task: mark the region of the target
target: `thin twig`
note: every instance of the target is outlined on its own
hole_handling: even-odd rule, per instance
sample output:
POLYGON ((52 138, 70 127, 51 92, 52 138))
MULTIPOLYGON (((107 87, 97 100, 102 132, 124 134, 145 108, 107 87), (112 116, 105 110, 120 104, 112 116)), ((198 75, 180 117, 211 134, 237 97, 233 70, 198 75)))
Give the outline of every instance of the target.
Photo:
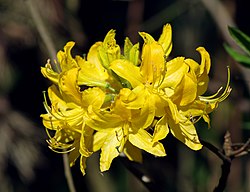
POLYGON ((64 171, 67 182, 69 189, 70 192, 76 192, 76 191, 73 180, 69 164, 68 155, 69 154, 63 154, 63 155, 64 171))
POLYGON ((246 143, 240 145, 240 148, 235 150, 233 148, 234 144, 231 141, 231 137, 229 132, 227 132, 224 138, 225 138, 224 143, 224 149, 223 151, 218 148, 210 143, 203 140, 200 140, 203 145, 212 152, 220 158, 223 162, 222 166, 221 164, 221 169, 222 171, 221 176, 219 182, 217 186, 214 190, 214 192, 219 192, 224 191, 227 182, 231 167, 232 160, 236 157, 242 156, 243 155, 248 154, 250 142, 250 138, 246 143))
POLYGON ((208 149, 216 155, 221 159, 222 159, 223 163, 221 166, 221 170, 222 170, 221 176, 219 180, 218 184, 214 190, 214 192, 221 192, 225 189, 228 178, 230 172, 231 164, 231 158, 230 158, 224 154, 221 150, 210 143, 207 142, 203 140, 201 140, 201 143, 208 149))
MULTIPOLYGON (((55 60, 56 58, 56 50, 54 45, 52 39, 49 34, 42 19, 36 6, 34 2, 34 0, 24 0, 24 1, 29 9, 31 14, 31 16, 43 41, 45 45, 48 50, 48 54, 49 53, 52 60, 55 60)), ((55 69, 56 71, 56 67, 52 67, 55 69)), ((53 66, 53 63, 52 64, 53 66)))
POLYGON ((201 139, 200 140, 201 144, 203 145, 212 152, 216 155, 221 159, 223 160, 221 161, 231 161, 231 159, 225 155, 222 151, 223 150, 221 150, 212 144, 208 142, 201 139))
POLYGON ((250 137, 247 142, 243 144, 242 145, 239 149, 234 150, 234 157, 238 157, 248 154, 248 153, 250 150, 250 137))
POLYGON ((226 186, 226 185, 230 171, 231 167, 231 161, 228 161, 224 160, 222 165, 221 166, 221 176, 219 180, 218 185, 215 187, 214 192, 223 192, 226 186))
MULTIPOLYGON (((24 1, 29 9, 32 17, 39 33, 48 51, 48 53, 52 56, 49 56, 53 59, 56 59, 56 52, 55 47, 51 38, 47 30, 36 6, 33 0, 24 0, 24 1)), ((67 181, 70 192, 76 192, 72 176, 71 171, 69 165, 68 155, 67 154, 63 154, 63 159, 65 176, 67 181)), ((53 67, 56 71, 57 69, 57 67, 53 67)))

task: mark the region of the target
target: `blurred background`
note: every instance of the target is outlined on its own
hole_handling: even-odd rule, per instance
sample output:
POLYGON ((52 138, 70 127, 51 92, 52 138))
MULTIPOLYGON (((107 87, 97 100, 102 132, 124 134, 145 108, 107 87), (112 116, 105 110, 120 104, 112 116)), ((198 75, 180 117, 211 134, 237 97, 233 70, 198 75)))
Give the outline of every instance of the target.
MULTIPOLYGON (((97 41, 102 41, 109 29, 116 29, 116 36, 117 42, 121 47, 126 36, 130 37, 133 43, 143 40, 138 37, 138 31, 144 31, 149 33, 157 39, 161 33, 163 24, 171 23, 173 30, 173 50, 170 57, 183 56, 192 58, 199 62, 200 58, 195 49, 199 46, 204 46, 211 55, 212 64, 208 94, 216 92, 221 86, 226 84, 227 76, 227 66, 231 67, 231 85, 233 89, 231 94, 211 116, 211 128, 209 129, 203 121, 196 124, 200 137, 221 148, 226 130, 230 131, 233 142, 245 142, 250 136, 250 100, 249 96, 250 84, 250 70, 238 65, 225 51, 222 44, 226 42, 237 48, 228 33, 227 26, 236 26, 250 36, 250 14, 249 10, 250 2, 245 0, 101 0, 0 0, 0 192, 38 192, 42 191, 51 192, 65 192, 69 191, 64 173, 62 156, 49 150, 46 143, 46 134, 41 121, 40 114, 45 112, 43 105, 43 92, 50 84, 40 73, 40 67, 45 65, 48 58, 54 59, 53 48, 57 51, 63 48, 67 41, 72 40, 76 42, 73 54, 80 54, 87 53, 91 45, 97 41), (41 25, 33 20, 31 10, 41 16, 51 43, 50 49, 45 45, 44 40, 39 33, 41 25)), ((144 153, 144 163, 140 165, 132 165, 151 175, 156 181, 162 191, 175 192, 211 192, 217 184, 221 173, 221 160, 205 148, 198 152, 193 152, 170 135, 163 141, 168 156, 163 158, 157 158, 144 153)), ((124 165, 118 158, 113 161, 111 168, 107 173, 101 174, 98 167, 98 153, 88 160, 87 175, 83 177, 79 168, 79 162, 71 169, 75 185, 77 191, 92 192, 144 192, 148 191, 124 165)), ((250 192, 250 154, 233 160, 226 191, 231 192, 250 192)))

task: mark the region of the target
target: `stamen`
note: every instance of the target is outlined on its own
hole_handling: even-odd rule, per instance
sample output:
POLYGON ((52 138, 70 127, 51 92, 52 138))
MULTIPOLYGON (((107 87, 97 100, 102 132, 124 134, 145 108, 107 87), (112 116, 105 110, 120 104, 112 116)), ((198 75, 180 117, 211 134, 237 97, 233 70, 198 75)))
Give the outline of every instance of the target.
POLYGON ((62 71, 60 64, 58 64, 56 59, 54 59, 54 65, 56 69, 55 69, 57 73, 61 73, 62 71))
MULTIPOLYGON (((50 133, 48 128, 45 127, 46 132, 48 137, 50 137, 48 138, 50 139, 45 141, 47 142, 49 146, 48 147, 53 151, 59 153, 68 153, 74 150, 75 149, 74 144, 74 142, 70 144, 63 143, 59 141, 61 138, 60 134, 59 137, 55 135, 53 138, 50 133), (56 137, 58 138, 55 138, 56 137)), ((51 122, 51 129, 53 130, 57 130, 53 128, 52 119, 51 122)), ((63 129, 59 129, 56 131, 60 131, 63 129)), ((65 140, 66 141, 67 137, 65 140)))
POLYGON ((203 118, 204 115, 207 115, 206 111, 207 109, 207 107, 209 103, 207 101, 204 110, 203 108, 203 113, 201 115, 197 116, 194 117, 191 113, 189 114, 191 122, 194 124, 198 122, 201 118, 203 118), (197 117, 199 118, 196 118, 197 117))
POLYGON ((224 87, 220 87, 218 91, 214 94, 210 96, 200 96, 200 98, 204 98, 203 97, 207 99, 211 99, 217 96, 223 88, 224 87))
POLYGON ((49 107, 46 96, 46 91, 43 91, 44 100, 43 104, 45 109, 47 113, 50 113, 51 112, 51 108, 49 107))
POLYGON ((199 116, 197 117, 199 118, 194 119, 196 118, 191 115, 193 114, 190 114, 190 119, 193 124, 197 123, 202 117, 204 113, 204 112, 203 110, 203 114, 199 116))
POLYGON ((63 151, 59 151, 55 149, 54 149, 50 146, 48 146, 51 150, 57 153, 64 154, 65 153, 69 153, 75 149, 75 147, 72 148, 67 150, 64 149, 63 151))
POLYGON ((49 132, 48 130, 49 129, 45 127, 46 132, 50 140, 51 138, 52 140, 52 137, 49 132))
POLYGON ((75 143, 67 144, 63 143, 57 140, 60 140, 60 137, 56 139, 57 138, 51 138, 51 137, 49 134, 50 140, 46 140, 46 141, 49 145, 48 147, 53 151, 59 153, 67 153, 73 151, 75 149, 74 144, 75 143))
POLYGON ((223 88, 221 87, 214 95, 210 96, 199 96, 199 98, 202 102, 203 101, 210 103, 222 102, 224 100, 228 97, 232 89, 230 86, 230 69, 228 65, 227 70, 227 75, 228 75, 226 87, 222 94, 219 97, 215 98, 215 95, 216 97, 221 90, 223 88))

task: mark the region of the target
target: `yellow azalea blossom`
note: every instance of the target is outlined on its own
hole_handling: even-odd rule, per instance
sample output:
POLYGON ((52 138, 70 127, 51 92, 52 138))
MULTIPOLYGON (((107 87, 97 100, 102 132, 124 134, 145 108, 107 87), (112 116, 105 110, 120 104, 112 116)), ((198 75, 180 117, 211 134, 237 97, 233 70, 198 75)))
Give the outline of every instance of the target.
POLYGON ((64 50, 65 51, 59 51, 57 54, 57 61, 55 61, 55 68, 57 69, 53 69, 49 59, 47 63, 45 66, 46 67, 41 67, 41 71, 44 76, 54 83, 57 84, 59 79, 59 74, 62 72, 64 72, 70 69, 78 67, 77 63, 76 62, 72 57, 71 55, 71 51, 74 45, 74 42, 69 42, 65 45, 64 50))
MULTIPOLYGON (((110 68, 119 76, 127 80, 136 91, 141 90, 140 94, 145 95, 145 99, 157 108, 160 108, 155 110, 156 116, 160 116, 166 104, 162 103, 162 98, 158 95, 164 95, 164 91, 158 89, 163 80, 166 71, 165 66, 165 53, 163 47, 157 42, 149 34, 143 33, 140 34, 144 37, 145 43, 142 52, 142 59, 140 67, 135 65, 130 61, 122 59, 115 60, 110 64, 110 68), (141 88, 135 88, 140 86, 141 88)), ((134 107, 128 104, 127 107, 133 108, 134 107)))
MULTIPOLYGON (((51 149, 58 152, 63 153, 70 152, 69 156, 71 165, 73 165, 75 161, 80 155, 86 157, 90 156, 92 153, 92 148, 90 148, 92 139, 93 130, 85 126, 84 119, 84 115, 87 111, 87 108, 91 105, 95 106, 96 108, 100 108, 105 98, 105 93, 100 89, 96 87, 87 89, 81 92, 79 87, 77 85, 77 80, 78 70, 77 68, 73 68, 60 75, 63 75, 59 82, 59 86, 53 85, 48 89, 48 95, 51 102, 51 108, 48 104, 45 99, 45 107, 48 113, 40 116, 43 118, 43 123, 46 128, 56 132, 52 138, 48 130, 49 139, 48 142, 51 149)), ((81 164, 85 162, 82 161, 87 159, 82 157, 81 157, 81 164)))
MULTIPOLYGON (((165 52, 163 46, 156 41, 148 33, 140 33, 145 42, 142 51, 142 62, 140 67, 135 66, 131 62, 122 60, 116 60, 111 63, 110 67, 116 74, 129 81, 134 88, 132 91, 138 95, 145 95, 144 99, 142 103, 149 103, 155 111, 149 119, 153 121, 154 116, 163 117, 156 124, 152 142, 155 142, 166 137, 169 132, 169 127, 172 134, 192 149, 196 150, 200 149, 202 145, 200 143, 194 126, 187 117, 179 113, 178 106, 165 92, 164 88, 173 89, 173 94, 178 91, 181 97, 180 100, 185 100, 186 98, 190 98, 189 94, 185 92, 180 91, 190 87, 196 91, 196 80, 194 74, 189 74, 189 65, 183 65, 184 58, 183 60, 176 62, 181 64, 177 68, 179 72, 174 71, 170 68, 168 72, 165 57, 165 52), (167 82, 171 76, 175 78, 169 80, 171 82, 167 82)), ((126 104, 128 108, 135 108, 134 101, 126 104)), ((192 102, 196 97, 196 95, 191 98, 192 102)), ((139 107, 143 108, 143 106, 136 106, 139 107)))
POLYGON ((182 57, 178 57, 171 60, 166 63, 167 73, 166 71, 165 77, 162 84, 161 84, 160 88, 164 89, 167 96, 171 98, 176 104, 180 106, 184 106, 188 104, 193 102, 197 97, 205 92, 207 88, 209 79, 208 75, 210 68, 211 64, 210 57, 207 51, 202 47, 197 48, 201 56, 201 64, 199 64, 195 61, 191 59, 182 57))
POLYGON ((41 71, 43 75, 55 84, 58 84, 60 78, 60 74, 64 73, 71 69, 76 68, 79 70, 79 73, 77 81, 78 85, 95 86, 106 88, 111 90, 114 91, 111 87, 110 82, 112 83, 112 79, 109 75, 107 71, 103 66, 99 60, 98 55, 97 49, 101 43, 97 43, 92 46, 89 51, 87 55, 87 60, 86 60, 80 56, 76 56, 75 58, 72 57, 71 52, 72 49, 75 43, 73 42, 68 42, 65 46, 63 51, 59 51, 57 54, 57 60, 58 60, 55 64, 57 71, 53 70, 49 59, 45 67, 41 67, 41 71))
POLYGON ((162 144, 158 142, 152 142, 152 136, 145 129, 152 123, 147 119, 150 117, 150 113, 153 113, 154 109, 147 103, 141 110, 135 109, 127 109, 124 105, 124 101, 128 100, 132 93, 130 89, 123 88, 118 95, 109 110, 96 110, 91 106, 89 109, 88 117, 85 121, 87 125, 96 130, 97 132, 95 133, 93 147, 97 150, 101 149, 100 166, 100 170, 104 171, 108 170, 110 166, 113 159, 119 155, 119 153, 123 152, 133 160, 141 159, 140 150, 136 153, 130 153, 131 149, 136 147, 144 150, 156 156, 162 156, 166 155, 164 148, 162 144))
POLYGON ((222 87, 214 95, 208 96, 203 95, 207 90, 211 65, 210 54, 202 47, 197 48, 201 58, 200 64, 192 59, 180 56, 169 60, 169 55, 172 49, 172 29, 170 24, 165 24, 158 40, 154 39, 151 35, 145 32, 139 32, 144 41, 141 51, 138 43, 132 44, 129 38, 125 38, 123 50, 116 42, 114 30, 110 30, 105 37, 103 42, 99 41, 92 45, 85 57, 78 56, 72 57, 71 52, 75 43, 70 41, 64 46, 64 50, 58 52, 54 69, 49 60, 41 70, 44 77, 51 81, 53 85, 48 88, 49 103, 46 98, 44 104, 47 114, 42 114, 41 116, 49 138, 47 142, 52 150, 61 153, 69 153, 70 166, 74 165, 76 160, 80 158, 80 170, 85 174, 87 157, 100 150, 100 168, 101 172, 109 170, 112 162, 118 155, 124 155, 131 161, 142 162, 142 150, 156 156, 165 156, 166 152, 161 142, 170 133, 192 150, 198 150, 202 148, 195 126, 196 122, 202 119, 210 126, 209 113, 216 109, 219 103, 226 99, 231 91, 230 84, 230 72, 228 68, 228 80, 224 90, 221 94, 222 87))
POLYGON ((164 79, 164 83, 165 91, 170 98, 175 104, 177 108, 170 107, 166 115, 161 119, 159 129, 157 124, 155 130, 155 137, 160 137, 162 140, 162 131, 159 130, 165 122, 169 127, 173 135, 178 139, 184 143, 193 150, 197 150, 201 148, 201 146, 198 140, 198 136, 195 130, 194 124, 201 118, 210 125, 210 122, 208 114, 212 112, 218 105, 222 101, 230 94, 231 90, 229 85, 230 79, 230 72, 228 67, 228 81, 225 89, 221 96, 217 96, 221 88, 216 95, 210 96, 201 96, 200 94, 204 92, 204 87, 207 88, 208 80, 208 75, 210 67, 210 59, 209 55, 204 48, 201 47, 197 49, 200 53, 202 58, 200 65, 194 61, 190 59, 185 59, 182 57, 176 58, 172 60, 167 63, 167 67, 169 70, 166 74, 166 78, 164 79), (174 77, 186 76, 191 74, 193 79, 190 83, 185 83, 186 79, 181 77, 181 81, 174 77), (181 73, 181 68, 189 69, 189 72, 185 74, 181 73), (171 70, 176 67, 175 72, 171 74, 171 70), (169 116, 175 117, 172 120, 169 116), (179 111, 177 116, 176 111, 179 111), (175 81, 170 80, 174 79, 175 81))
POLYGON ((115 80, 109 73, 109 72, 103 65, 100 60, 99 53, 99 49, 102 44, 101 42, 98 42, 91 46, 91 47, 87 55, 87 59, 83 59, 82 57, 78 56, 76 56, 75 60, 76 60, 80 68, 80 70, 78 78, 78 83, 81 87, 81 85, 92 86, 97 86, 105 88, 110 90, 114 92, 114 88, 118 88, 120 86, 119 85, 115 80))
MULTIPOLYGON (((164 55, 164 48, 147 33, 140 33, 144 40, 144 45, 142 49, 142 61, 140 67, 134 66, 131 62, 122 60, 116 60, 110 64, 110 68, 117 74, 131 83, 132 87, 136 88, 142 86, 140 94, 143 95, 147 95, 145 102, 152 103, 155 107, 155 116, 163 116, 156 125, 154 133, 154 141, 157 141, 166 137, 170 129, 171 133, 178 139, 194 150, 199 150, 202 146, 199 141, 197 133, 194 124, 191 119, 192 113, 188 116, 186 114, 182 114, 180 108, 190 104, 197 100, 207 87, 208 81, 208 75, 210 68, 210 59, 209 55, 205 49, 201 47, 197 49, 201 55, 201 63, 200 65, 191 59, 186 59, 183 57, 178 57, 166 63, 164 55)), ((204 118, 206 122, 209 122, 207 114, 209 107, 201 109, 203 114, 199 114, 204 118)))
MULTIPOLYGON (((165 75, 166 71, 165 61, 172 48, 172 33, 171 28, 169 24, 164 26, 163 31, 158 41, 155 41, 153 37, 145 32, 141 32, 140 34, 143 38, 145 42, 142 49, 142 56, 141 66, 137 68, 138 62, 133 63, 134 59, 128 59, 128 57, 124 57, 127 59, 117 59, 110 63, 110 67, 116 74, 130 82, 133 88, 140 85, 146 85, 147 87, 158 88, 162 82, 165 75)), ((131 52, 135 54, 135 59, 138 55, 137 52, 131 52)), ((129 58, 133 58, 133 56, 129 54, 129 58)), ((127 49, 125 49, 125 53, 128 53, 127 49)), ((132 47, 132 45, 129 46, 132 47)), ((138 61, 138 59, 135 60, 138 61)))

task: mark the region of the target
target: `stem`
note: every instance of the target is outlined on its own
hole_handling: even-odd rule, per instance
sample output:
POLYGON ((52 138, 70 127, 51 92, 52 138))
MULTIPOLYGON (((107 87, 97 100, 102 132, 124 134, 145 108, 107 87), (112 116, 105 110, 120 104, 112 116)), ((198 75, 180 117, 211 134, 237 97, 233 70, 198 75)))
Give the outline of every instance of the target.
POLYGON ((214 190, 214 192, 221 192, 225 190, 223 189, 225 189, 228 178, 230 171, 231 166, 231 162, 227 161, 223 161, 223 164, 221 166, 222 173, 217 186, 214 190))
POLYGON ((67 154, 63 154, 63 160, 64 168, 64 172, 67 182, 69 189, 70 192, 76 192, 76 191, 73 180, 69 164, 68 156, 67 154))
MULTIPOLYGON (((40 15, 38 10, 34 2, 34 0, 24 0, 24 1, 29 9, 31 14, 31 16, 40 35, 49 53, 52 60, 56 59, 56 53, 54 45, 50 36, 40 15)), ((52 67, 56 69, 56 67, 54 66, 52 67)), ((52 64, 53 66, 53 61, 52 64)))
POLYGON ((224 191, 230 171, 231 165, 231 158, 227 156, 218 148, 210 143, 207 142, 203 140, 200 140, 201 143, 208 149, 216 155, 221 159, 222 159, 223 163, 221 166, 221 170, 222 170, 221 176, 218 184, 216 188, 215 186, 214 192, 220 192, 224 191))
MULTIPOLYGON (((51 58, 56 59, 56 52, 55 47, 51 38, 45 26, 43 21, 35 4, 33 0, 24 0, 24 1, 29 9, 32 17, 39 33, 49 53, 51 58)), ((68 155, 67 154, 63 154, 63 157, 64 171, 67 182, 70 192, 76 192, 72 176, 71 171, 69 165, 68 155)), ((51 64, 56 71, 57 69, 57 68, 52 62, 51 64)))
POLYGON ((208 142, 201 139, 200 140, 201 144, 203 145, 217 156, 221 159, 223 160, 221 161, 226 161, 230 162, 232 160, 224 154, 221 150, 212 144, 208 142))

